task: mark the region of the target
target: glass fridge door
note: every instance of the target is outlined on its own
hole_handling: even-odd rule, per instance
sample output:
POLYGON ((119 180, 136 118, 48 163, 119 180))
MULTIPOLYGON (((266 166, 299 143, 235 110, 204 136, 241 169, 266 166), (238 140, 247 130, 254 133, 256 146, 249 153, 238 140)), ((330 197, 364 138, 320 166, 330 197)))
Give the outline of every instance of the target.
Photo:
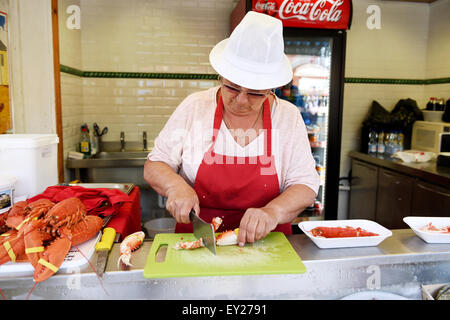
POLYGON ((293 223, 297 223, 304 220, 323 220, 323 210, 325 203, 325 196, 326 170, 328 126, 330 82, 331 52, 332 38, 306 38, 296 37, 295 39, 285 38, 285 52, 290 60, 293 70, 293 80, 288 84, 275 90, 275 93, 279 98, 287 100, 295 104, 301 114, 306 126, 313 156, 316 162, 316 169, 319 174, 321 181, 319 191, 314 204, 301 213, 293 223))

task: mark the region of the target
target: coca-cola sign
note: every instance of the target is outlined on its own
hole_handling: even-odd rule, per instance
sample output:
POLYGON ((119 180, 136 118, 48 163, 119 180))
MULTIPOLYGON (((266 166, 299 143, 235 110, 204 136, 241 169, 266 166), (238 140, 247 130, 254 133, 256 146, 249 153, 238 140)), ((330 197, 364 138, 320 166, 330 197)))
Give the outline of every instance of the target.
POLYGON ((351 0, 263 0, 252 0, 252 10, 270 15, 282 20, 283 25, 287 27, 315 28, 330 29, 340 29, 344 30, 348 28, 351 16, 351 0))

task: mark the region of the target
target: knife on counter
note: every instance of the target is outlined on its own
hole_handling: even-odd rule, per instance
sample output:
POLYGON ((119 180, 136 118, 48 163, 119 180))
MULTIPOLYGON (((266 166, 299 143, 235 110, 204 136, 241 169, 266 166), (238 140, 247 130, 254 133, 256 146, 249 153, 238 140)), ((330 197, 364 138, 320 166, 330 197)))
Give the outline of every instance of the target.
POLYGON ((103 277, 102 276, 105 270, 107 259, 115 238, 116 232, 114 228, 107 227, 103 229, 103 233, 100 241, 96 245, 97 258, 96 271, 99 277, 103 277))
POLYGON ((196 215, 195 211, 192 209, 190 212, 189 217, 193 224, 194 235, 197 239, 201 238, 206 248, 210 251, 216 256, 216 240, 213 225, 204 221, 200 217, 196 215))

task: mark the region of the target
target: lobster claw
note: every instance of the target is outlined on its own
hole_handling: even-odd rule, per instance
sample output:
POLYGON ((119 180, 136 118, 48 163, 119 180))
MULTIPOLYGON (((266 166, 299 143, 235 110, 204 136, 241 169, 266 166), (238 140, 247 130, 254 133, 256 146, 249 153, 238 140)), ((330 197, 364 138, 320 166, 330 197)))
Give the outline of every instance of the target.
POLYGON ((34 275, 34 282, 40 282, 44 281, 49 278, 56 273, 63 262, 72 245, 71 240, 65 237, 63 238, 58 238, 47 247, 43 253, 37 264, 35 268, 34 275))
POLYGON ((17 231, 12 230, 9 235, 3 233, 0 238, 0 265, 9 261, 15 262, 17 258, 24 253, 25 249, 24 243, 23 239, 19 237, 17 231))
POLYGON ((38 262, 42 255, 44 251, 43 238, 41 231, 38 230, 39 225, 39 221, 31 221, 25 225, 23 229, 24 229, 24 233, 25 251, 28 259, 34 268, 36 268, 38 262))

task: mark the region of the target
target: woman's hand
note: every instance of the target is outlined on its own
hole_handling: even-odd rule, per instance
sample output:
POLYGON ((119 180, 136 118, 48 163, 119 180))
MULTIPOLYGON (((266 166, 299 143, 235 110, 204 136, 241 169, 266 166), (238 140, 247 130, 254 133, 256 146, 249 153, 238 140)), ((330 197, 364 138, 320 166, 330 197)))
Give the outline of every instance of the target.
POLYGON ((167 190, 167 197, 166 208, 169 212, 176 220, 177 222, 186 224, 190 222, 189 215, 191 209, 195 209, 194 210, 198 216, 200 211, 199 202, 197 195, 193 188, 186 183, 180 183, 173 186, 167 190))
POLYGON ((173 217, 180 223, 189 223, 189 213, 193 208, 198 216, 200 211, 199 202, 197 195, 193 188, 178 174, 168 165, 163 162, 155 161, 155 162, 147 160, 144 166, 144 178, 157 193, 163 196, 167 197, 166 208, 173 217))
POLYGON ((247 242, 252 243, 263 238, 273 230, 277 227, 278 221, 277 214, 275 210, 267 207, 261 208, 251 208, 247 209, 244 215, 241 220, 239 228, 238 238, 238 242, 241 247, 247 242))
POLYGON ((279 224, 290 223, 302 211, 314 202, 316 195, 314 191, 305 185, 292 185, 278 196, 261 208, 251 208, 247 209, 241 221, 239 229, 238 240, 239 245, 242 246, 247 242, 251 243, 261 239, 268 235, 279 224))

